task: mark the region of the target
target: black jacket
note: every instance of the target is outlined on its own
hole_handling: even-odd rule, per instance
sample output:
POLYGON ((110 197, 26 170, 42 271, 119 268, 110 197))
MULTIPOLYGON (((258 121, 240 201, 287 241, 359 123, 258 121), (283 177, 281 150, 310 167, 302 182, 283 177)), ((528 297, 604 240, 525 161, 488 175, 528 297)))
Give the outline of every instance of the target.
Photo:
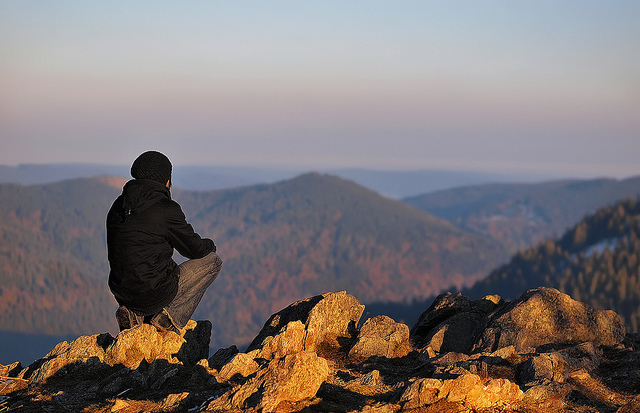
POLYGON ((177 291, 179 268, 172 258, 174 248, 183 256, 190 259, 203 257, 217 249, 211 239, 201 238, 186 221, 185 216, 179 204, 172 200, 168 187, 154 181, 145 179, 135 179, 126 183, 122 194, 114 202, 108 213, 106 222, 108 257, 110 267, 109 286, 119 304, 143 315, 151 315, 158 312, 172 301, 177 291))

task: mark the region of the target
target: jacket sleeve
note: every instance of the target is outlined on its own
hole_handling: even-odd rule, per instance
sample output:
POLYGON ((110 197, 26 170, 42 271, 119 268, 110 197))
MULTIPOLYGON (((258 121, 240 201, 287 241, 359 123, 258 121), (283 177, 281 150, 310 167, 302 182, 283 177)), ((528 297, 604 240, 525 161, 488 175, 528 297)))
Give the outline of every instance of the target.
POLYGON ((212 252, 216 252, 216 247, 213 241, 207 238, 202 238, 196 233, 191 225, 187 223, 186 218, 180 206, 174 201, 170 201, 166 210, 167 236, 170 243, 181 255, 189 259, 201 258, 212 252))

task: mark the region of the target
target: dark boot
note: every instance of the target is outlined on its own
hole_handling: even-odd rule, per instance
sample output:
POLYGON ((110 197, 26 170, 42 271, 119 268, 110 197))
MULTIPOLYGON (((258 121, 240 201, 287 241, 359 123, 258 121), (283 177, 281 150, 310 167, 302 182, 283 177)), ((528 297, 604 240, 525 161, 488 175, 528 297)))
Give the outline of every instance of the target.
POLYGON ((160 332, 165 332, 170 331, 174 332, 180 336, 180 329, 176 326, 168 312, 164 309, 152 317, 149 322, 152 325, 160 332))
POLYGON ((124 306, 120 306, 115 314, 118 324, 120 331, 132 328, 142 323, 141 317, 140 317, 126 307, 124 306))

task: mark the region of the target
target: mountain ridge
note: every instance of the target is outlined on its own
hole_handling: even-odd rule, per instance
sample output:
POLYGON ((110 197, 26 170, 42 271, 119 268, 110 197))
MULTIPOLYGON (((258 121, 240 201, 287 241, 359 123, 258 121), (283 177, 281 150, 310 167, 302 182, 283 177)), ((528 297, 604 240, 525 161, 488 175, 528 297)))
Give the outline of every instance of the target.
POLYGON ((471 186, 450 189, 403 199, 403 201, 419 209, 450 221, 462 229, 487 235, 503 243, 513 253, 548 239, 560 236, 586 215, 594 212, 597 208, 615 203, 629 195, 634 197, 640 195, 640 177, 630 177, 622 180, 605 178, 585 180, 561 180, 537 183, 523 184, 508 183, 471 186))
MULTIPOLYGON (((510 173, 498 173, 475 171, 427 169, 417 170, 382 170, 359 168, 291 168, 176 165, 174 169, 173 181, 175 186, 189 190, 200 190, 204 191, 275 182, 291 179, 314 170, 326 174, 336 175, 364 186, 388 197, 398 199, 450 188, 496 182, 522 182, 543 181, 560 178, 553 175, 538 175, 510 173)), ((21 164, 16 166, 0 165, 0 182, 28 185, 51 183, 78 178, 88 178, 106 175, 129 177, 129 166, 119 165, 76 163, 61 164, 21 164)))

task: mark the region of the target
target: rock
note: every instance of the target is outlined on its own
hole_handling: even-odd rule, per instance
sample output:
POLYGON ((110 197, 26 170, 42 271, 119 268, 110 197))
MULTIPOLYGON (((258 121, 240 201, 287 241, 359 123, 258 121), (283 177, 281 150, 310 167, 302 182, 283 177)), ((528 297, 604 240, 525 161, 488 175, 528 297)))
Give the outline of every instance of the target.
POLYGON ((522 364, 519 378, 521 382, 533 384, 540 381, 564 383, 573 371, 580 370, 584 370, 588 372, 593 372, 599 367, 601 360, 596 349, 592 343, 588 342, 572 346, 567 347, 558 351, 538 354, 534 354, 522 364))
POLYGON ((189 396, 189 392, 181 392, 183 393, 170 394, 165 398, 161 406, 163 410, 167 411, 174 410, 179 404, 183 400, 189 396))
POLYGON ((113 338, 108 334, 98 334, 90 336, 81 336, 71 342, 64 341, 58 344, 43 358, 36 361, 28 367, 24 377, 29 379, 31 385, 37 385, 42 383, 60 370, 70 365, 76 365, 82 363, 87 363, 91 360, 99 363, 104 361, 105 355, 105 348, 113 342, 113 338))
POLYGON ((568 382, 574 390, 578 392, 595 402, 610 407, 616 407, 618 408, 628 404, 631 401, 632 397, 615 392, 610 389, 601 382, 593 377, 587 372, 584 370, 579 370, 571 373, 568 379, 568 382))
POLYGON ((479 383, 471 389, 465 398, 465 404, 475 410, 517 405, 524 399, 524 394, 517 384, 505 379, 499 378, 497 379, 491 379, 486 383, 479 383))
POLYGON ((150 363, 157 359, 163 359, 173 363, 182 362, 186 364, 195 364, 199 359, 207 357, 209 340, 202 337, 207 333, 210 337, 211 325, 209 321, 197 323, 191 319, 185 327, 181 336, 171 332, 160 333, 152 325, 144 324, 120 332, 114 341, 105 351, 104 362, 110 366, 119 365, 134 369, 138 367, 143 360, 150 363), (191 338, 189 342, 184 338, 191 338))
POLYGON ((563 358, 558 352, 552 353, 544 353, 539 355, 535 355, 523 363, 520 373, 519 378, 522 383, 549 382, 557 382, 561 383, 565 381, 568 376, 569 372, 567 364, 563 358))
POLYGON ((555 382, 547 385, 537 385, 529 388, 525 393, 523 399, 523 404, 533 409, 533 411, 551 411, 564 411, 565 403, 565 399, 572 390, 568 384, 555 382))
POLYGON ((44 357, 36 361, 26 369, 23 377, 29 379, 32 385, 39 385, 62 369, 77 368, 89 369, 92 365, 100 365, 113 366, 120 365, 135 370, 143 360, 150 364, 157 359, 163 359, 173 363, 183 362, 187 364, 195 364, 203 356, 207 356, 211 326, 210 322, 197 322, 190 320, 183 331, 183 335, 178 335, 174 333, 160 333, 152 325, 144 324, 122 331, 114 338, 108 333, 85 336, 81 336, 71 342, 62 342, 58 344, 44 357))
POLYGON ((553 288, 539 288, 528 291, 515 301, 504 305, 493 313, 479 340, 471 350, 475 352, 490 352, 513 344, 519 353, 535 351, 538 347, 550 344, 569 345, 590 342, 597 346, 602 345, 612 346, 622 342, 626 333, 622 318, 614 312, 597 310, 583 303, 577 301, 553 288))
POLYGON ((174 357, 185 342, 183 338, 173 333, 160 334, 154 327, 148 324, 142 324, 133 328, 125 330, 119 333, 116 339, 113 343, 107 350, 108 354, 104 357, 104 362, 111 366, 120 364, 131 369, 136 369, 140 364, 144 360, 150 363, 156 359, 161 358, 174 362, 178 362, 174 357))
POLYGON ((441 380, 432 378, 421 378, 412 383, 403 393, 400 400, 404 404, 403 409, 407 410, 414 409, 427 405, 434 404, 440 399, 439 394, 443 384, 441 380))
POLYGON ((633 399, 626 404, 619 408, 616 412, 617 413, 635 413, 640 412, 640 396, 635 396, 633 399))
POLYGON ((270 363, 266 373, 261 380, 264 391, 262 399, 256 407, 267 411, 272 411, 283 401, 295 402, 315 396, 320 386, 327 378, 329 371, 326 360, 317 356, 314 352, 304 352, 284 357, 279 360, 274 360, 270 363))
POLYGON ((258 364, 255 362, 253 357, 244 353, 238 353, 231 358, 229 362, 224 365, 220 370, 218 376, 223 380, 228 380, 238 374, 243 377, 247 377, 256 372, 259 368, 258 364))
POLYGON ((257 375, 242 385, 235 387, 208 405, 207 410, 218 411, 230 411, 254 408, 258 411, 271 412, 275 410, 280 403, 285 402, 293 403, 314 397, 321 385, 326 379, 329 373, 327 361, 317 356, 315 352, 306 351, 270 361, 267 367, 258 371, 257 375))
POLYGON ((455 294, 448 292, 439 295, 427 310, 423 312, 416 323, 412 328, 410 332, 410 336, 414 341, 414 345, 420 348, 425 347, 424 338, 429 335, 436 326, 456 314, 468 311, 471 306, 471 302, 469 298, 464 296, 461 293, 455 294))
POLYGON ((181 333, 185 341, 185 342, 176 355, 176 358, 187 365, 196 365, 200 360, 208 358, 212 327, 211 321, 205 320, 196 322, 193 320, 189 320, 189 321, 181 333))
POLYGON ((403 357, 413 350, 409 340, 409 328, 404 324, 396 322, 392 319, 384 315, 380 315, 367 320, 362 327, 359 332, 354 345, 349 352, 349 358, 357 357, 366 358, 377 356, 391 358, 403 357))
POLYGON ((462 353, 450 352, 446 353, 436 357, 433 361, 434 364, 441 365, 450 365, 462 361, 466 361, 470 359, 469 355, 462 353))
POLYGON ((456 352, 468 352, 482 333, 488 321, 488 316, 498 305, 503 303, 502 299, 496 295, 488 296, 476 301, 472 301, 459 293, 455 295, 448 292, 437 297, 434 302, 420 317, 418 321, 411 329, 411 338, 415 346, 420 349, 430 347, 437 353, 456 352))
POLYGON ((294 354, 304 350, 305 346, 306 340, 311 338, 304 324, 300 321, 291 321, 284 326, 278 333, 273 336, 268 336, 264 339, 260 348, 254 350, 255 357, 263 358, 269 360, 283 357, 289 354, 294 354))
POLYGON ((323 346, 336 347, 342 346, 341 339, 351 340, 356 327, 364 310, 364 306, 353 296, 343 291, 335 293, 328 293, 296 302, 270 317, 260 332, 248 347, 246 352, 267 347, 261 357, 269 359, 287 354, 293 354, 303 349, 307 351, 314 351, 323 346), (275 336, 284 334, 286 337, 277 338, 275 343, 271 344, 275 336), (296 321, 300 322, 304 327, 302 332, 296 321), (299 337, 300 333, 304 333, 304 337, 299 337))
POLYGON ((355 328, 364 308, 347 293, 331 293, 297 302, 271 317, 246 354, 234 346, 221 349, 207 360, 210 324, 190 322, 182 334, 159 333, 150 326, 140 326, 113 337, 107 334, 80 337, 73 341, 60 343, 46 356, 23 370, 19 363, 0 367, 0 411, 222 411, 256 413, 297 411, 392 412, 532 412, 603 411, 625 413, 640 411, 640 335, 628 334, 620 344, 617 318, 606 312, 599 312, 559 295, 558 291, 531 290, 513 303, 505 303, 493 295, 473 302, 460 295, 445 294, 438 298, 409 334, 407 326, 382 315, 367 320, 358 332, 355 328), (538 307, 540 320, 555 325, 536 328, 525 321, 535 313, 538 307), (420 346, 416 352, 411 350, 409 336, 420 346), (517 325, 521 327, 523 336, 514 333, 517 325), (437 353, 430 345, 438 346, 437 353))
POLYGON ((513 345, 518 353, 535 351, 539 347, 550 344, 564 346, 578 344, 584 342, 591 342, 595 345, 616 345, 624 339, 625 329, 622 318, 611 310, 601 311, 575 300, 553 288, 540 288, 527 291, 519 299, 506 304, 498 296, 487 296, 481 300, 473 301, 459 294, 455 295, 449 293, 440 295, 411 329, 411 337, 414 344, 419 349, 430 347, 437 353, 454 352, 466 353, 481 352, 491 352, 513 345))
POLYGON ((431 378, 420 379, 411 384, 402 395, 400 401, 404 402, 403 411, 416 409, 442 401, 449 403, 462 403, 474 411, 484 409, 516 405, 522 402, 524 395, 517 384, 505 379, 491 379, 484 383, 476 374, 463 374, 456 378, 443 381, 431 378))
POLYGON ((558 351, 563 358, 572 369, 584 369, 589 372, 595 371, 600 365, 602 361, 601 358, 601 352, 596 348, 592 342, 586 342, 576 345, 567 347, 558 351))
POLYGON ((5 366, 5 365, 0 364, 0 376, 3 377, 17 377, 17 376, 22 370, 22 364, 19 362, 15 362, 13 363, 5 366))
POLYGON ((472 389, 482 383, 481 380, 476 374, 463 374, 455 379, 449 380, 445 380, 440 391, 440 398, 446 398, 447 401, 452 402, 463 402, 472 389))
POLYGON ((218 349, 208 360, 208 366, 214 369, 219 370, 234 356, 239 353, 237 346, 233 345, 229 347, 222 349, 218 349))

